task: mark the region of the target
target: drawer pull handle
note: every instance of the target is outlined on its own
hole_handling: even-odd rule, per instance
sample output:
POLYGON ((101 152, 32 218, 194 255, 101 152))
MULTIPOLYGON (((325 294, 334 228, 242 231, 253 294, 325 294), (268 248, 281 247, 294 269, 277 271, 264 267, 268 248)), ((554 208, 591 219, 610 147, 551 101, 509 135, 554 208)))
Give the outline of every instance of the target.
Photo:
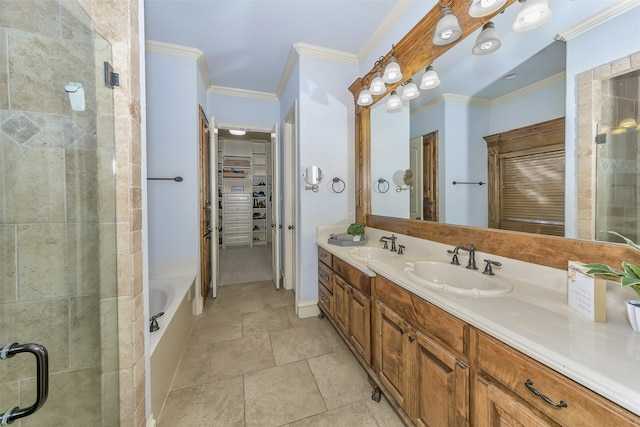
POLYGON ((557 403, 553 402, 550 398, 541 393, 536 389, 533 387, 533 383, 534 382, 529 379, 528 378, 524 384, 532 393, 539 397, 547 403, 556 408, 562 408, 567 407, 567 403, 561 399, 559 403, 557 403))
POLYGON ((321 299, 326 302, 327 300, 326 296, 325 295, 321 295, 321 299))
POLYGON ((410 335, 408 338, 408 339, 410 342, 414 342, 416 339, 415 337, 410 335))
POLYGON ((405 329, 401 328, 400 331, 400 332, 403 336, 407 331, 407 329, 405 329))
POLYGON ((328 280, 328 275, 325 273, 320 273, 320 276, 326 280, 328 280))
POLYGON ((320 258, 326 258, 327 255, 323 253, 324 254, 320 254, 320 258))

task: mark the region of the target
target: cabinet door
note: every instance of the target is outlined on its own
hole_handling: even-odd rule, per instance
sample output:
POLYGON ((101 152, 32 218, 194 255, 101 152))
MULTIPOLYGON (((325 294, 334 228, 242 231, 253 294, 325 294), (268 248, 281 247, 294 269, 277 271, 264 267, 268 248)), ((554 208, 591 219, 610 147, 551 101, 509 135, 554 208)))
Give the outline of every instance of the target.
POLYGON ((413 343, 415 355, 414 366, 411 376, 414 380, 412 394, 412 418, 417 426, 442 427, 469 426, 469 367, 455 357, 436 342, 420 332, 412 329, 409 333, 409 340, 413 343))
POLYGON ((380 380, 396 402, 404 411, 408 414, 409 372, 410 362, 409 349, 409 342, 407 333, 409 326, 399 315, 379 301, 375 301, 376 335, 376 371, 380 380))
POLYGON ((334 315, 337 326, 346 334, 348 334, 349 328, 349 285, 336 274, 333 281, 334 285, 333 287, 334 315))
POLYGON ((478 427, 506 427, 504 426, 541 427, 557 426, 560 424, 555 423, 540 413, 536 410, 531 408, 517 397, 503 390, 484 377, 476 376, 475 403, 475 421, 474 425, 478 427))
POLYGON ((351 342, 369 366, 371 363, 371 349, 370 345, 371 341, 370 329, 371 309, 370 298, 355 288, 350 288, 351 294, 349 299, 350 307, 350 332, 349 337, 351 342))

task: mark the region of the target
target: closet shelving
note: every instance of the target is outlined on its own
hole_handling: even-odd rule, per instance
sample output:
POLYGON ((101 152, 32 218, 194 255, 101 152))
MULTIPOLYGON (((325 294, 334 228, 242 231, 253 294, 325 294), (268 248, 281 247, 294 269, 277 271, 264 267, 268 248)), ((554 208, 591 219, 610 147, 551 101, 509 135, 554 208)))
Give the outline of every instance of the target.
POLYGON ((253 212, 252 216, 253 222, 252 233, 253 231, 253 245, 262 245, 266 244, 268 235, 267 230, 268 216, 268 198, 267 183, 266 144, 262 141, 252 141, 253 192, 253 212))

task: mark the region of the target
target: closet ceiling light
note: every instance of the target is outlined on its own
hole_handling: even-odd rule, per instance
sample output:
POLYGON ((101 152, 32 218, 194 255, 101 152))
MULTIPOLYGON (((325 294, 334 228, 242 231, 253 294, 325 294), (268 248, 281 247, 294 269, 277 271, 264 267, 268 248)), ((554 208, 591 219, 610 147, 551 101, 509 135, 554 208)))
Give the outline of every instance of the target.
POLYGON ((367 106, 372 104, 373 102, 373 98, 371 93, 367 87, 368 86, 364 86, 358 97, 357 104, 361 106, 367 106))
POLYGON ((469 9, 469 16, 476 18, 486 16, 491 14, 503 7, 507 0, 472 0, 469 9))
POLYGON ((246 133, 246 131, 244 130, 230 129, 229 132, 230 134, 238 136, 244 136, 246 133))
POLYGON ((401 97, 401 99, 406 100, 410 100, 416 98, 420 95, 420 93, 416 85, 413 81, 414 80, 410 79, 402 85, 403 89, 401 97))
POLYGON ((461 35, 462 31, 457 18, 453 13, 450 7, 445 7, 437 24, 435 32, 432 41, 434 45, 445 45, 456 41, 461 35))
POLYGON ((492 21, 485 23, 482 30, 478 36, 475 45, 472 50, 472 53, 476 55, 483 55, 491 53, 499 49, 501 45, 501 42, 497 31, 494 26, 492 21))
POLYGON ((395 57, 392 56, 389 61, 385 68, 382 78, 383 82, 390 84, 398 82, 402 79, 402 74, 400 66, 396 61, 395 57))
POLYGON ((391 111, 398 110, 402 107, 402 101, 401 99, 395 90, 393 90, 390 95, 386 105, 387 109, 391 111))
POLYGON ((441 82, 436 71, 434 70, 432 65, 429 65, 426 69, 421 81, 420 88, 424 90, 432 89, 440 85, 441 82))
POLYGON ((512 25, 513 30, 519 32, 532 30, 545 24, 551 18, 552 13, 548 5, 548 0, 518 0, 522 5, 512 25))
POLYGON ((385 93, 386 91, 386 85, 382 78, 382 74, 378 71, 371 83, 370 90, 371 94, 376 95, 380 95, 385 93))

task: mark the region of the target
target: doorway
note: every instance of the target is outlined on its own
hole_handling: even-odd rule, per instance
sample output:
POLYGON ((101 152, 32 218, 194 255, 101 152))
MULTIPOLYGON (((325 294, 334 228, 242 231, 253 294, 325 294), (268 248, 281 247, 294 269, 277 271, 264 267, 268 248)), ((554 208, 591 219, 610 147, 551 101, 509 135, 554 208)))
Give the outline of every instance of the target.
POLYGON ((272 156, 272 132, 264 130, 242 130, 220 125, 218 132, 217 149, 217 184, 218 224, 220 224, 216 241, 219 250, 218 257, 219 272, 218 281, 220 286, 272 280, 272 265, 273 259, 271 226, 272 222, 274 183, 277 173, 272 156))
POLYGON ((284 156, 283 175, 283 201, 284 223, 287 229, 284 229, 283 243, 284 285, 284 289, 292 289, 296 295, 296 313, 298 308, 298 300, 297 259, 297 233, 296 229, 297 215, 298 166, 297 157, 297 135, 296 131, 297 123, 297 100, 292 106, 285 118, 284 122, 283 141, 284 156))
POLYGON ((414 182, 410 189, 410 217, 413 219, 438 222, 438 211, 439 207, 438 198, 438 132, 436 131, 410 140, 410 167, 413 172, 414 182))

